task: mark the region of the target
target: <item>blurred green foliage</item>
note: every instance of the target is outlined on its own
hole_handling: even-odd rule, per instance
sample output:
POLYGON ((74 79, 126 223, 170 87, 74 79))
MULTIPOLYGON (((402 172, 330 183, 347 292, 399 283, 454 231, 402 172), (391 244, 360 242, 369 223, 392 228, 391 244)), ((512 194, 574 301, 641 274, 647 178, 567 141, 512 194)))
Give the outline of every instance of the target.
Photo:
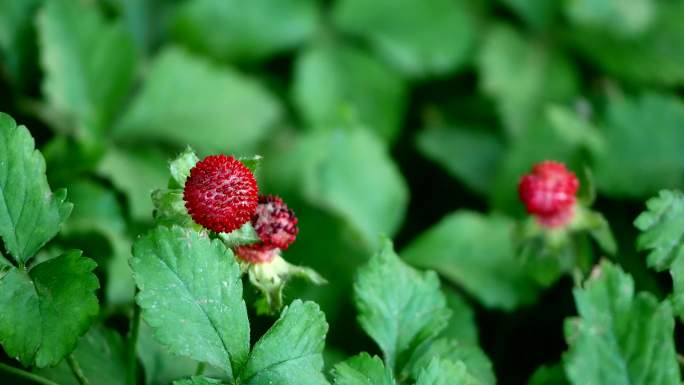
MULTIPOLYGON (((27 124, 46 158, 51 187, 67 188, 75 209, 59 238, 47 246, 62 250, 77 246, 97 262, 104 304, 101 318, 122 331, 121 318, 129 313, 134 291, 127 262, 132 239, 152 223, 150 192, 166 185, 168 160, 190 145, 204 155, 216 152, 264 157, 257 175, 263 192, 282 195, 299 217, 301 233, 285 258, 317 269, 330 283, 323 287, 294 286, 286 295, 319 301, 331 325, 328 356, 377 350, 354 323, 350 295, 354 271, 380 246, 379 235, 392 237, 406 262, 439 272, 463 340, 477 346, 477 335, 502 384, 523 384, 535 373, 532 383, 563 383, 556 365, 566 347, 560 320, 574 313, 568 278, 539 281, 540 267, 515 258, 510 238, 514 221, 524 216, 516 191, 518 178, 535 162, 550 158, 565 162, 579 175, 589 169, 597 182, 598 207, 610 220, 619 242, 618 262, 635 277, 637 287, 662 295, 670 281, 647 270, 644 256, 636 253, 632 223, 646 199, 664 188, 684 188, 684 0, 0 0, 0 110, 27 124), (513 347, 527 344, 525 358, 513 347)), ((192 364, 175 366, 150 338, 144 338, 141 358, 150 385, 192 373, 192 364)), ((85 336, 75 355, 86 355, 111 339, 119 355, 120 337, 99 328, 85 336)), ((594 262, 602 255, 597 247, 585 245, 594 262)), ((52 369, 53 378, 62 378, 63 367, 52 369)), ((103 362, 105 373, 117 370, 112 363, 103 362)), ((674 262, 650 262, 663 269, 674 262)))

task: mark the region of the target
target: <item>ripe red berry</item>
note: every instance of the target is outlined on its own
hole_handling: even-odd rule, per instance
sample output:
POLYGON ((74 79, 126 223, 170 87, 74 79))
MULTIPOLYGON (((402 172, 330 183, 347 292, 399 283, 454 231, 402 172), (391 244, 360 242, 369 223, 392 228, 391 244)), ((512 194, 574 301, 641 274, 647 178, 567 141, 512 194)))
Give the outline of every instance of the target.
POLYGON ((252 219, 253 226, 263 243, 283 250, 288 248, 288 246, 294 242, 298 233, 297 218, 292 210, 290 210, 280 197, 268 195, 259 197, 259 203, 257 207, 256 212, 252 219))
POLYGON ((192 168, 185 184, 184 191, 185 206, 195 222, 215 232, 230 232, 236 230, 251 219, 256 210, 258 202, 258 189, 256 181, 251 171, 239 161, 232 156, 216 155, 206 157, 192 168))
POLYGON ((575 174, 566 169, 564 164, 552 161, 544 161, 533 166, 531 174, 524 175, 519 182, 519 197, 525 205, 528 213, 535 215, 542 225, 548 227, 557 227, 567 224, 572 217, 576 198, 576 194, 579 188, 579 182, 575 174))

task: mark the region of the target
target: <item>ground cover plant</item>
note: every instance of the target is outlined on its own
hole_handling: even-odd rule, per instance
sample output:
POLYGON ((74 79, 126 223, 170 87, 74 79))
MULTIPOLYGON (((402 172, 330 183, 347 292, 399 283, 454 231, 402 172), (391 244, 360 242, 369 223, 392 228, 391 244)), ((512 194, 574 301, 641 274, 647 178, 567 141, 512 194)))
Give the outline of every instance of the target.
POLYGON ((684 302, 684 121, 684 0, 539 0, 0 0, 0 383, 58 385, 321 385, 520 385, 665 385, 682 383, 684 302))

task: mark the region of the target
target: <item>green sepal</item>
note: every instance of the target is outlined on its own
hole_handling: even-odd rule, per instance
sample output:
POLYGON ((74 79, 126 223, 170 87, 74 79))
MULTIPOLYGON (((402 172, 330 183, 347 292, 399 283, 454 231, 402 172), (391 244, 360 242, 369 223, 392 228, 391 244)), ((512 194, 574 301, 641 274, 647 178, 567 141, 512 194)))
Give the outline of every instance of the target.
POLYGON ((256 175, 260 165, 263 158, 262 156, 258 155, 253 155, 255 156, 247 157, 239 157, 238 160, 249 169, 252 173, 256 175))
POLYGON ((151 198, 154 206, 153 217, 156 223, 161 225, 168 226, 178 225, 182 227, 192 228, 198 231, 201 231, 201 226, 195 223, 190 216, 185 206, 185 202, 183 198, 183 190, 177 189, 158 189, 151 192, 151 198))
POLYGON ((239 228, 229 233, 218 233, 218 237, 219 237, 226 247, 231 248, 255 243, 260 241, 259 237, 251 223, 252 222, 247 222, 239 228))
POLYGON ((189 146, 173 160, 169 163, 169 167, 171 175, 171 178, 169 182, 169 188, 183 188, 186 180, 189 175, 191 170, 199 160, 196 154, 192 148, 189 146))

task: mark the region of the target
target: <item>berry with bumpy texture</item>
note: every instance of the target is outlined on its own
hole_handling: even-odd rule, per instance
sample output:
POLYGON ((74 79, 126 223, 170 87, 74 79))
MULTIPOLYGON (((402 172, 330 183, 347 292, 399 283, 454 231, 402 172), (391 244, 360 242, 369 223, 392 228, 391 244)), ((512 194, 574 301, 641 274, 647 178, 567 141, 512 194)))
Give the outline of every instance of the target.
POLYGON ((190 215, 195 222, 212 231, 228 233, 239 228, 250 220, 255 213, 258 203, 258 189, 256 181, 252 172, 238 160, 231 156, 219 155, 205 157, 192 168, 184 186, 184 195, 185 205, 190 215))
POLYGON ((528 213, 534 215, 543 226, 551 228, 565 225, 572 219, 574 207, 576 200, 576 194, 579 188, 579 182, 575 174, 565 168, 564 164, 552 161, 544 161, 533 166, 531 173, 523 176, 519 183, 519 197, 525 205, 528 213))
POLYGON ((280 197, 270 196, 260 196, 256 212, 252 219, 252 224, 256 232, 263 243, 284 250, 288 248, 295 240, 299 230, 297 226, 298 221, 293 211, 285 204, 280 197))

